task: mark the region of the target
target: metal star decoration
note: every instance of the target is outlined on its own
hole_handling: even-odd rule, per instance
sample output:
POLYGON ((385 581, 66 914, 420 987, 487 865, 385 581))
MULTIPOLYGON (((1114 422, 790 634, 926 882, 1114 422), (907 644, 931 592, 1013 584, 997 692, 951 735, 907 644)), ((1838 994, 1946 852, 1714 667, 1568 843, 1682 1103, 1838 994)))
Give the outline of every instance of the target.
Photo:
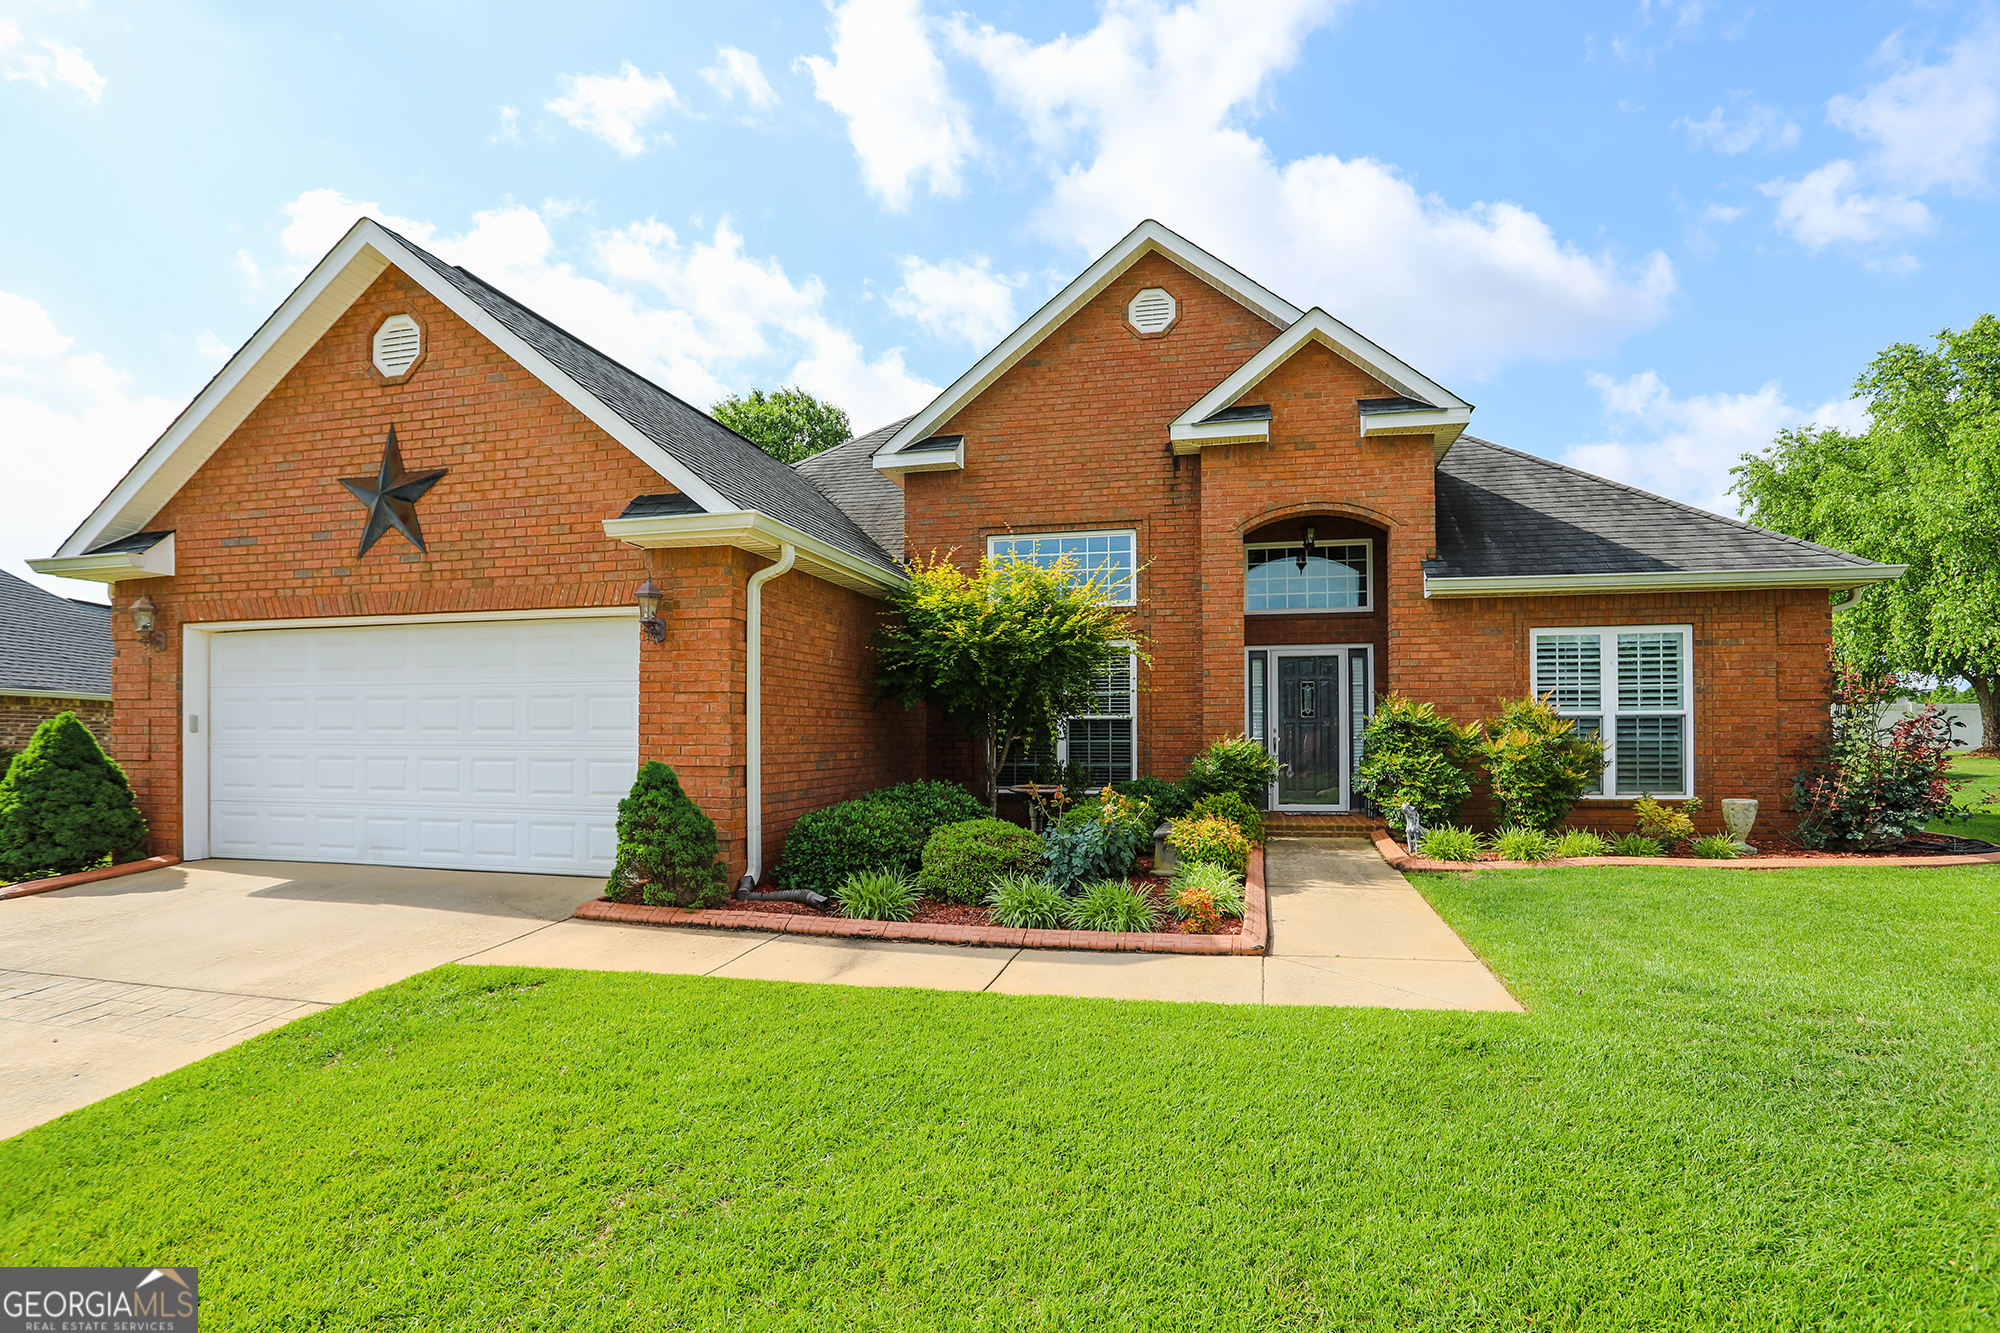
POLYGON ((412 474, 403 467, 394 427, 388 433, 379 473, 376 477, 339 478, 339 483, 370 511, 357 554, 364 556, 380 537, 392 528, 401 533, 420 550, 427 550, 415 509, 415 503, 450 470, 439 468, 412 474))

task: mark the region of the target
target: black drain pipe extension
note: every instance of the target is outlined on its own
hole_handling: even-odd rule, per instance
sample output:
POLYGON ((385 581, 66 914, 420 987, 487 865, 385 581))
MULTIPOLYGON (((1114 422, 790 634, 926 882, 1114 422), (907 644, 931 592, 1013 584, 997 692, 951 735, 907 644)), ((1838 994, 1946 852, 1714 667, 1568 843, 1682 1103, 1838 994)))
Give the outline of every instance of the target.
POLYGON ((734 897, 740 900, 770 902, 786 902, 799 903, 818 908, 826 906, 830 900, 824 896, 808 890, 759 891, 755 889, 756 878, 746 873, 735 888, 734 897))

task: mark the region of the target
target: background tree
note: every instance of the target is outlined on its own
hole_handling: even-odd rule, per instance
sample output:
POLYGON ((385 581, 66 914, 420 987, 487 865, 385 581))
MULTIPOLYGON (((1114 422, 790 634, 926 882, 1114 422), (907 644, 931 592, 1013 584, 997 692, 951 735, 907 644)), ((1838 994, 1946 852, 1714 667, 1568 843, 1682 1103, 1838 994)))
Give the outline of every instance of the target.
POLYGON ((751 389, 746 396, 733 394, 713 405, 710 415, 783 463, 792 464, 853 438, 850 421, 845 411, 796 387, 783 387, 767 395, 760 389, 751 389))
POLYGON ((911 564, 909 587, 891 597, 899 616, 876 632, 883 694, 909 704, 933 702, 966 729, 978 747, 983 795, 997 813, 998 774, 1011 757, 1051 743, 1058 725, 1068 716, 1089 712, 1098 678, 1127 650, 1117 645, 1134 637, 1117 610, 1107 605, 1101 580, 1076 581, 1077 564, 1067 559, 1047 569, 1025 560, 984 560, 970 576, 941 556, 911 564))
POLYGON ((1862 435, 1809 427, 1783 432, 1764 455, 1746 455, 1734 473, 1747 518, 1761 526, 1910 569, 1900 580, 1867 591, 1856 608, 1835 619, 1835 642, 1844 660, 1918 674, 1967 680, 1979 705, 1988 748, 2000 745, 1996 698, 2000 693, 2000 319, 1983 314, 1963 331, 1943 330, 1930 348, 1894 343, 1873 360, 1854 388, 1868 402, 1872 423, 1862 435))

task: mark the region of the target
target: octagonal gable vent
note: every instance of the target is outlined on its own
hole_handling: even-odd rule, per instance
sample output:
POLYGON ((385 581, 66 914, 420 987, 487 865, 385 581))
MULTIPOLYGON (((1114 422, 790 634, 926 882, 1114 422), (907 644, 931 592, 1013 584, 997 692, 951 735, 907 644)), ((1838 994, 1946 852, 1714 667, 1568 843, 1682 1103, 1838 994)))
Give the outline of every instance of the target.
POLYGON ((386 377, 396 377, 408 371, 422 351, 422 333, 414 319, 407 315, 395 315, 384 321, 375 334, 373 344, 373 365, 386 377))
POLYGON ((1168 291, 1158 288, 1148 288, 1140 291, 1133 298, 1128 308, 1128 318, 1132 327, 1142 333, 1152 334, 1163 332, 1173 324, 1178 315, 1177 302, 1168 291))

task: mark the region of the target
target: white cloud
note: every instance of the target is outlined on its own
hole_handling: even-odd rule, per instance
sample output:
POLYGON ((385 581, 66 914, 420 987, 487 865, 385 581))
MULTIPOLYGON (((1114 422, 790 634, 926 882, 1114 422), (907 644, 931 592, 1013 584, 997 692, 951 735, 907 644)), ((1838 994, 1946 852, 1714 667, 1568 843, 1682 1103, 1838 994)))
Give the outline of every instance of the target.
POLYGON ((1921 201, 1890 193, 1866 193, 1861 187, 1861 174, 1852 160, 1838 159, 1811 172, 1798 181, 1778 180, 1758 187, 1777 200, 1777 226, 1814 252, 1832 243, 1866 244, 1929 231, 1933 221, 1931 212, 1921 201))
POLYGON ((933 195, 956 195, 962 187, 960 167, 978 149, 968 116, 950 91, 946 71, 934 48, 917 0, 850 0, 834 8, 833 60, 811 55, 800 61, 813 76, 816 96, 844 116, 868 188, 894 210, 907 208, 917 178, 924 178, 933 195))
POLYGON ((618 75, 566 75, 567 95, 549 100, 545 106, 575 127, 597 136, 615 148, 622 157, 633 158, 642 153, 647 145, 640 128, 662 108, 682 106, 681 100, 665 75, 643 76, 631 62, 624 62, 618 75))
POLYGON ((1776 150, 1797 144, 1801 134, 1800 127, 1769 106, 1752 103, 1741 107, 1740 114, 1732 116, 1720 106, 1715 106, 1704 121, 1684 119, 1675 123, 1686 130, 1696 146, 1707 146, 1724 155, 1736 155, 1757 147, 1776 150))
POLYGON ((997 343, 1018 324, 1014 311, 1014 292, 1026 279, 995 274, 985 256, 975 256, 970 264, 951 258, 933 264, 916 256, 904 256, 899 260, 904 283, 889 299, 891 310, 913 321, 931 337, 962 343, 983 351, 997 343))
POLYGON ((776 105, 780 100, 763 72, 756 55, 727 46, 718 48, 717 64, 700 70, 702 76, 720 96, 729 99, 740 91, 753 108, 764 109, 776 105))
POLYGON ((1304 37, 1335 12, 1334 0, 1267 0, 1253 17, 1231 0, 1199 0, 1170 9, 1158 0, 1108 0, 1095 29, 1043 43, 988 27, 955 29, 957 45, 985 70, 1001 103, 1019 115, 1052 187, 1033 224, 1045 235, 1089 253, 1100 252, 1144 217, 1155 217, 1302 305, 1318 304, 1432 374, 1482 373, 1514 358, 1589 352, 1661 318, 1676 285, 1671 263, 1659 252, 1630 265, 1562 241, 1535 213, 1505 200, 1457 206, 1419 190, 1394 167, 1371 159, 1318 155, 1281 162, 1242 126, 1264 102, 1272 78, 1295 63, 1304 37))
POLYGON ((1788 403, 1778 382, 1767 383, 1754 393, 1718 393, 1676 398, 1656 372, 1647 370, 1621 381, 1598 373, 1586 378, 1602 398, 1606 439, 1570 447, 1561 462, 1718 513, 1737 514, 1736 500, 1728 494, 1731 470, 1744 454, 1767 448, 1779 430, 1810 423, 1858 432, 1869 424, 1865 405, 1857 400, 1833 400, 1810 410, 1788 403))
POLYGON ((227 358, 234 349, 226 342, 219 338, 210 331, 204 331, 195 339, 195 348, 198 356, 206 360, 221 360, 227 358))
MULTIPOLYGON (((0 76, 9 82, 24 81, 43 87, 59 86, 71 88, 93 103, 99 103, 107 82, 76 47, 68 46, 47 38, 37 38, 34 43, 43 50, 0 56, 0 76)), ((24 41, 21 31, 12 21, 0 19, 0 52, 10 52, 24 41)))
POLYGON ((519 114, 517 109, 511 106, 501 105, 497 113, 500 128, 489 138, 489 142, 518 142, 520 138, 518 120, 519 114))
POLYGON ((1916 192, 1943 185, 1961 191, 1985 190, 1996 134, 2000 129, 2000 29, 1990 24, 1954 44, 1941 62, 1931 65, 1901 58, 1896 38, 1884 44, 1882 59, 1896 63, 1897 70, 1859 96, 1837 96, 1828 103, 1828 118, 1835 126, 1877 145, 1872 165, 1885 179, 1916 192))
POLYGON ((103 597, 102 586, 36 576, 25 564, 26 559, 50 555, 173 418, 178 404, 163 398, 132 395, 129 376, 109 365, 100 352, 70 353, 75 340, 61 333, 42 305, 27 298, 0 291, 0 352, 22 359, 6 377, 7 392, 0 392, 0 439, 7 440, 8 485, 0 494, 0 562, 12 572, 66 596, 103 597))
POLYGON ((452 263, 462 264, 516 299, 704 410, 732 389, 793 383, 831 399, 867 428, 908 413, 933 398, 938 389, 908 370, 898 349, 870 358, 853 335, 826 315, 826 291, 819 279, 790 280, 777 260, 747 256, 742 239, 724 220, 706 241, 683 242, 670 226, 649 219, 597 233, 582 258, 599 276, 586 275, 558 246, 544 213, 521 205, 478 213, 464 235, 443 235, 434 225, 387 215, 376 203, 352 200, 333 190, 313 190, 288 204, 283 239, 294 274, 316 262, 360 216, 371 216, 452 263))

